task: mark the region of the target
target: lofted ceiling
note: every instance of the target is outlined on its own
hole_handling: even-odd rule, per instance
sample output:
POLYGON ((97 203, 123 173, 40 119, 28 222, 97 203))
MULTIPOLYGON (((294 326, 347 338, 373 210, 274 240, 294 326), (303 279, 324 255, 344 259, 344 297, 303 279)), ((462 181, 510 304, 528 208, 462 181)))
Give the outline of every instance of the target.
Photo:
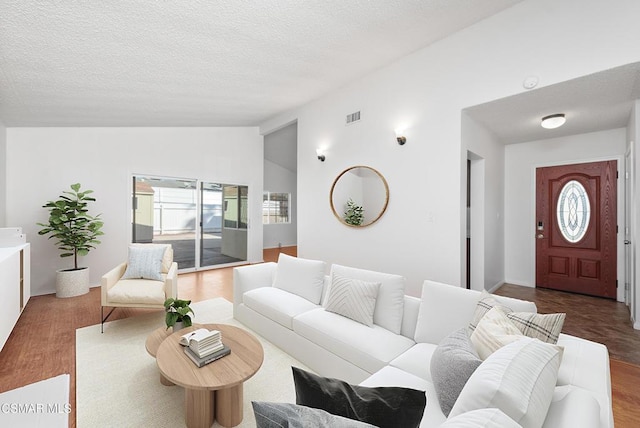
POLYGON ((603 71, 487 103, 466 109, 469 115, 490 130, 501 143, 510 144, 541 140, 604 130, 620 128, 627 126, 634 101, 640 98, 640 63, 634 63, 603 71), (558 113, 565 113, 566 123, 558 129, 545 129, 540 126, 542 117, 558 113))
POLYGON ((307 103, 368 73, 513 5, 522 0, 334 0, 312 1, 282 0, 189 0, 30 1, 4 0, 0 2, 0 121, 7 126, 253 126, 279 113, 307 103))

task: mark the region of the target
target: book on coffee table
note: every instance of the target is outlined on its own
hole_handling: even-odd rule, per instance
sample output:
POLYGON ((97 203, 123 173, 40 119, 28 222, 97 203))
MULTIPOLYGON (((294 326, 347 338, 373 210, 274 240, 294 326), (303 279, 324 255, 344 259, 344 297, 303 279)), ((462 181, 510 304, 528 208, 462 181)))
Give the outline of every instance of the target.
POLYGON ((231 350, 228 346, 224 345, 223 349, 201 358, 192 350, 188 347, 184 347, 184 352, 194 363, 198 367, 202 367, 225 356, 230 354, 231 350))

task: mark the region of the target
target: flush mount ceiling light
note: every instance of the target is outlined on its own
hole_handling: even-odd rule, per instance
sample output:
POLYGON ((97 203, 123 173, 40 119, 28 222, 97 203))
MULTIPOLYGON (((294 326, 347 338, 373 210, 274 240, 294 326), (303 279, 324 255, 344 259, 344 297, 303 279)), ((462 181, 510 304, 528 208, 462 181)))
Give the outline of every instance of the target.
POLYGON ((541 121, 541 127, 548 129, 552 129, 557 128, 563 125, 566 121, 565 115, 561 113, 559 114, 555 114, 543 117, 541 121))

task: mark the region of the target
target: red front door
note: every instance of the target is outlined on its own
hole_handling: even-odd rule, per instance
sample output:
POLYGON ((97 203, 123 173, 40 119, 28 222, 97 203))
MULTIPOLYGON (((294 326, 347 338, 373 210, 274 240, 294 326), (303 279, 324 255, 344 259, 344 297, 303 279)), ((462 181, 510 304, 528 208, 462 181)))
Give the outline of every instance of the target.
POLYGON ((617 239, 616 210, 617 161, 606 161, 589 163, 540 168, 536 169, 536 286, 616 299, 616 243, 617 239))

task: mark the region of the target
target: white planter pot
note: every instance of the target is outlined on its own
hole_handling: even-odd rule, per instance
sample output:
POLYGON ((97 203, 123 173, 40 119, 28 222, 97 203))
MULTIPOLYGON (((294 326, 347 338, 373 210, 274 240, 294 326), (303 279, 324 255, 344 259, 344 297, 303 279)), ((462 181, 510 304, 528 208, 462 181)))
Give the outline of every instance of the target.
POLYGON ((88 267, 84 267, 77 270, 56 270, 56 297, 61 298, 71 297, 85 294, 89 292, 89 288, 90 276, 88 267))

